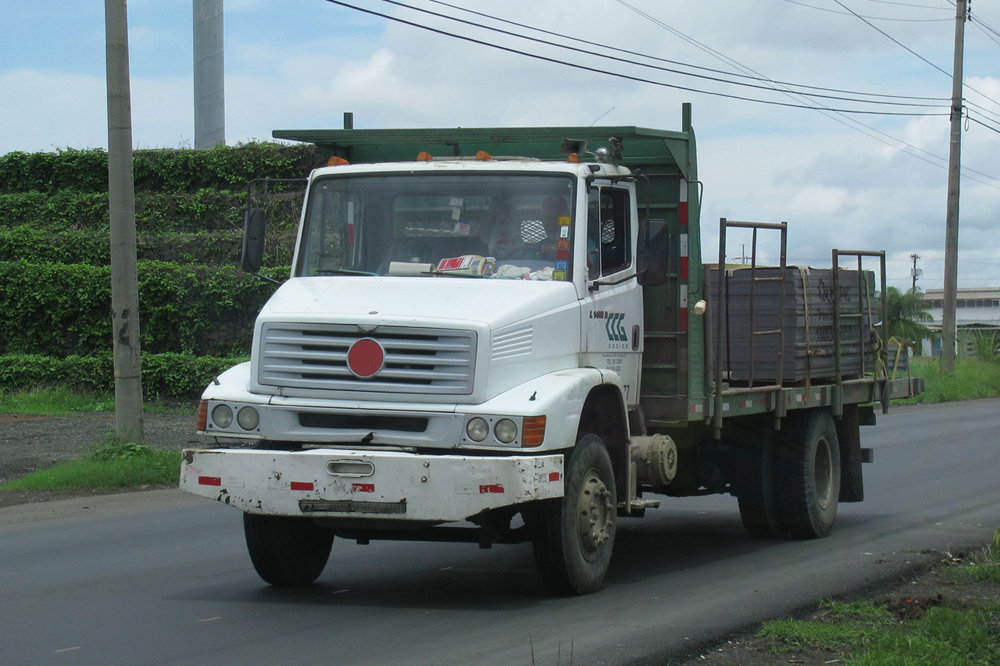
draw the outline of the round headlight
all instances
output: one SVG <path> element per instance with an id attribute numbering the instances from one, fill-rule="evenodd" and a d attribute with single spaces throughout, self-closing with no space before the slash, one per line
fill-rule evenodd
<path id="1" fill-rule="evenodd" d="M 505 418 L 498 421 L 495 426 L 494 431 L 497 440 L 505 444 L 510 443 L 516 439 L 518 432 L 517 425 L 510 419 Z"/>
<path id="2" fill-rule="evenodd" d="M 223 428 L 227 428 L 233 423 L 233 411 L 228 405 L 220 404 L 214 407 L 212 411 L 212 422 L 218 427 Z"/>
<path id="3" fill-rule="evenodd" d="M 259 424 L 259 415 L 256 409 L 252 407 L 247 406 L 240 409 L 237 414 L 237 421 L 241 428 L 245 430 L 255 430 Z"/>
<path id="4" fill-rule="evenodd" d="M 477 442 L 483 441 L 489 435 L 489 426 L 485 419 L 478 417 L 474 417 L 467 423 L 466 432 L 469 438 Z"/>

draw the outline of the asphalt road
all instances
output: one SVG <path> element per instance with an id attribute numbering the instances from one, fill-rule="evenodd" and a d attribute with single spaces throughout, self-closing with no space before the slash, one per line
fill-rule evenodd
<path id="1" fill-rule="evenodd" d="M 820 598 L 903 577 L 924 563 L 987 543 L 1000 521 L 1000 399 L 947 405 L 897 409 L 863 432 L 865 444 L 875 448 L 875 464 L 866 466 L 866 502 L 842 505 L 833 535 L 817 541 L 751 540 L 743 534 L 734 498 L 719 496 L 667 501 L 644 519 L 620 522 L 618 548 L 604 589 L 583 598 L 553 598 L 540 593 L 529 545 L 480 550 L 471 545 L 375 542 L 366 547 L 339 540 L 319 584 L 302 591 L 268 589 L 254 574 L 245 550 L 238 511 L 171 490 L 0 508 L 0 663 L 174 663 L 197 664 L 282 662 L 448 664 L 657 663 L 763 620 L 806 607 Z"/>

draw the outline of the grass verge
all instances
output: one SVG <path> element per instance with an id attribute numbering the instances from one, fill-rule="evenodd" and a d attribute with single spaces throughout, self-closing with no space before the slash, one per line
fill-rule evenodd
<path id="1" fill-rule="evenodd" d="M 180 452 L 159 450 L 142 444 L 120 443 L 115 440 L 109 440 L 97 446 L 87 457 L 57 463 L 51 467 L 31 473 L 19 479 L 0 485 L 0 490 L 72 490 L 81 488 L 103 490 L 134 488 L 152 485 L 177 484 L 181 458 Z"/>
<path id="2" fill-rule="evenodd" d="M 115 411 L 115 401 L 113 395 L 64 386 L 54 385 L 12 390 L 0 390 L 0 414 L 17 414 L 39 416 L 62 416 L 83 413 Z M 155 413 L 190 411 L 193 400 L 158 400 L 144 403 L 144 411 Z"/>
<path id="3" fill-rule="evenodd" d="M 862 600 L 848 603 L 832 600 L 822 602 L 817 613 L 808 620 L 781 619 L 765 623 L 757 638 L 768 646 L 772 655 L 798 654 L 803 663 L 840 662 L 863 665 L 886 664 L 926 665 L 963 664 L 1000 664 L 1000 600 L 996 597 L 1000 586 L 1000 530 L 996 531 L 993 543 L 961 564 L 948 565 L 944 572 L 946 585 L 934 588 L 937 592 L 922 599 L 902 599 L 895 602 Z"/>
<path id="4" fill-rule="evenodd" d="M 954 374 L 945 374 L 940 371 L 938 358 L 919 357 L 911 360 L 910 371 L 912 375 L 924 379 L 924 391 L 919 396 L 898 402 L 905 404 L 926 404 L 996 397 L 1000 397 L 1000 362 L 970 358 L 957 358 Z"/>

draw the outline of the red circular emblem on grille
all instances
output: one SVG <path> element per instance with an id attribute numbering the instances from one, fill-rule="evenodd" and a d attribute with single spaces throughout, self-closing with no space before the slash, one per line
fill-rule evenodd
<path id="1" fill-rule="evenodd" d="M 370 378 L 379 372 L 384 365 L 385 355 L 384 350 L 379 342 L 370 338 L 364 338 L 355 342 L 350 348 L 347 355 L 347 364 L 352 373 L 360 378 Z"/>

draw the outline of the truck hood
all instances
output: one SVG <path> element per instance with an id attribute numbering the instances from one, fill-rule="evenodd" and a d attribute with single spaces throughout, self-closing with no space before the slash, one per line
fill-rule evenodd
<path id="1" fill-rule="evenodd" d="M 500 280 L 452 277 L 419 277 L 337 276 L 325 277 L 293 278 L 283 284 L 262 309 L 259 319 L 266 320 L 352 322 L 377 320 L 381 323 L 399 325 L 428 325 L 465 328 L 485 325 L 494 332 L 516 322 L 567 307 L 577 300 L 575 287 L 570 283 L 517 280 Z"/>

